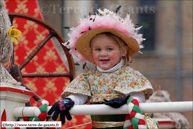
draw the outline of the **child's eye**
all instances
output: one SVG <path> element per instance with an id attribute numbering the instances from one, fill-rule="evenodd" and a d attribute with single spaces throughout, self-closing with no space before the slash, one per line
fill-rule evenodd
<path id="1" fill-rule="evenodd" d="M 100 51 L 102 49 L 96 48 L 95 51 Z"/>
<path id="2" fill-rule="evenodd" d="M 111 48 L 106 49 L 109 51 L 110 51 L 113 49 Z"/>

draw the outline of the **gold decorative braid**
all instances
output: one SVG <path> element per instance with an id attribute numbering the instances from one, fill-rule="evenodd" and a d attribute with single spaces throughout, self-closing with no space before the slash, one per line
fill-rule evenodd
<path id="1" fill-rule="evenodd" d="M 159 129 L 158 125 L 156 124 L 155 120 L 154 120 L 148 116 L 145 115 L 144 117 L 145 123 L 147 127 L 147 129 Z"/>
<path id="2" fill-rule="evenodd" d="M 121 96 L 119 94 L 95 94 L 92 96 L 97 96 L 104 95 L 108 96 L 109 95 L 109 96 L 114 95 Z"/>
<path id="3" fill-rule="evenodd" d="M 116 122 L 104 122 L 96 121 L 92 121 L 92 127 L 97 128 L 104 128 L 115 127 L 119 127 L 124 125 L 124 121 Z"/>
<path id="4" fill-rule="evenodd" d="M 23 112 L 25 107 L 23 107 L 22 110 L 22 117 L 24 117 L 24 113 Z"/>

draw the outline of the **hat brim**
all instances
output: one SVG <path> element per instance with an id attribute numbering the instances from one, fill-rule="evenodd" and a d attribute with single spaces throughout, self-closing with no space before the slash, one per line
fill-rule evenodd
<path id="1" fill-rule="evenodd" d="M 124 40 L 124 41 L 128 46 L 128 51 L 129 51 L 128 53 L 130 57 L 131 57 L 137 53 L 138 53 L 140 49 L 139 46 L 138 42 L 134 39 L 135 38 L 125 36 L 119 31 L 115 29 L 109 28 L 95 28 L 97 29 L 93 29 L 88 31 L 81 36 L 76 43 L 75 47 L 78 52 L 88 61 L 92 63 L 94 63 L 92 58 L 92 54 L 90 46 L 90 42 L 92 39 L 94 37 L 99 34 L 104 32 L 108 32 L 113 34 L 117 36 L 123 40 Z"/>

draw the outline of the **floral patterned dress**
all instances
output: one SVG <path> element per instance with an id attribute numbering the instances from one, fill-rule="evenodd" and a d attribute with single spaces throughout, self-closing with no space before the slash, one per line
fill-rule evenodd
<path id="1" fill-rule="evenodd" d="M 63 98 L 66 97 L 71 94 L 76 93 L 87 95 L 89 98 L 88 103 L 94 103 L 103 102 L 103 98 L 104 99 L 110 100 L 117 97 L 125 97 L 125 95 L 130 94 L 128 93 L 143 91 L 145 95 L 146 100 L 147 99 L 152 95 L 153 91 L 153 89 L 149 81 L 139 72 L 128 66 L 123 66 L 117 70 L 113 72 L 107 73 L 103 73 L 97 70 L 92 70 L 90 71 L 86 74 L 81 74 L 76 77 L 66 88 L 61 95 Z"/>

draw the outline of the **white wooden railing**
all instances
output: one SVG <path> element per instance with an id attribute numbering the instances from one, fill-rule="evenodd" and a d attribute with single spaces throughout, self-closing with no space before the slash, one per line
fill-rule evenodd
<path id="1" fill-rule="evenodd" d="M 153 113 L 172 112 L 192 112 L 193 110 L 193 101 L 182 101 L 178 102 L 168 102 L 146 103 L 142 103 L 140 104 L 140 108 L 143 113 Z M 128 113 L 128 109 L 126 104 L 121 107 L 122 108 L 115 109 L 103 104 L 95 104 L 91 105 L 75 105 L 70 111 L 71 115 L 96 115 L 117 114 L 126 114 Z M 15 107 L 13 110 L 13 115 L 14 117 L 18 117 L 27 116 L 25 117 L 35 116 L 35 111 L 37 107 Z M 49 105 L 48 110 L 52 107 L 50 106 Z"/>

